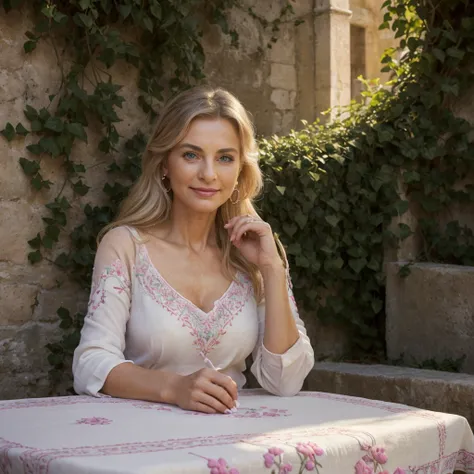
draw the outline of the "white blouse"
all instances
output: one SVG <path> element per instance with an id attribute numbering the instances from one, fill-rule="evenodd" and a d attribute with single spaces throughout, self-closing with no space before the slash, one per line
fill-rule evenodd
<path id="1" fill-rule="evenodd" d="M 245 361 L 251 352 L 254 358 L 251 370 L 262 387 L 271 393 L 282 396 L 291 396 L 300 391 L 305 378 L 314 364 L 314 354 L 303 323 L 298 314 L 289 279 L 288 289 L 291 307 L 300 335 L 298 341 L 284 354 L 274 354 L 268 351 L 263 344 L 265 312 L 265 303 L 257 305 L 251 280 L 240 272 L 223 295 L 216 301 L 212 310 L 207 314 L 171 287 L 152 263 L 146 247 L 135 229 L 123 226 L 108 232 L 99 246 L 95 261 L 92 290 L 79 344 L 75 351 L 73 363 L 74 385 L 76 393 L 98 396 L 110 371 L 120 363 L 131 362 L 147 369 L 157 369 L 188 375 L 205 367 L 200 351 L 222 372 L 232 377 L 240 389 L 245 383 Z"/>

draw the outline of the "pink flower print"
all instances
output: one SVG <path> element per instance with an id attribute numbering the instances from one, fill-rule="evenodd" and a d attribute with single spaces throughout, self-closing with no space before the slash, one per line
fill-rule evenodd
<path id="1" fill-rule="evenodd" d="M 270 468 L 273 466 L 274 462 L 274 457 L 272 454 L 268 453 L 267 453 L 263 455 L 264 459 L 264 464 L 266 468 Z"/>
<path id="2" fill-rule="evenodd" d="M 313 451 L 316 456 L 320 456 L 324 455 L 324 451 L 321 447 L 316 444 L 312 442 L 307 442 L 306 444 L 313 449 Z"/>
<path id="3" fill-rule="evenodd" d="M 374 474 L 374 472 L 373 468 L 366 464 L 363 460 L 359 460 L 355 466 L 355 474 Z"/>
<path id="4" fill-rule="evenodd" d="M 90 418 L 83 418 L 76 421 L 76 424 L 100 425 L 106 425 L 112 423 L 112 420 L 106 419 L 107 418 L 96 417 L 92 417 Z"/>
<path id="5" fill-rule="evenodd" d="M 310 460 L 306 462 L 305 466 L 306 470 L 311 471 L 315 469 L 315 463 L 312 461 Z"/>
<path id="6" fill-rule="evenodd" d="M 406 471 L 403 469 L 399 467 L 397 467 L 397 468 L 394 472 L 393 474 L 406 474 Z"/>
<path id="7" fill-rule="evenodd" d="M 209 459 L 199 455 L 192 453 L 188 453 L 193 455 L 207 460 L 208 461 L 207 465 L 210 469 L 210 474 L 239 474 L 238 469 L 234 468 L 229 468 L 225 459 L 221 458 L 217 459 Z"/>
<path id="8" fill-rule="evenodd" d="M 388 461 L 388 457 L 385 453 L 385 449 L 382 447 L 375 446 L 371 448 L 370 452 L 373 458 L 376 462 L 380 464 L 384 464 Z"/>
<path id="9" fill-rule="evenodd" d="M 289 463 L 287 463 L 281 466 L 280 467 L 279 474 L 286 474 L 292 471 L 293 468 L 291 464 Z"/>
<path id="10" fill-rule="evenodd" d="M 273 455 L 276 456 L 283 454 L 285 452 L 281 449 L 276 447 L 273 447 L 269 449 L 268 452 Z"/>

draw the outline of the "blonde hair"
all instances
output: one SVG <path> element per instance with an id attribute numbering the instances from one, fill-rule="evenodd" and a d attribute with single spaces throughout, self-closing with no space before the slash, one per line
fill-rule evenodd
<path id="1" fill-rule="evenodd" d="M 249 275 L 254 287 L 256 299 L 260 302 L 263 297 L 262 277 L 257 267 L 246 260 L 230 242 L 224 224 L 233 217 L 241 215 L 258 215 L 252 203 L 262 189 L 263 183 L 262 174 L 258 165 L 258 149 L 254 134 L 254 128 L 248 113 L 236 97 L 224 89 L 200 86 L 182 92 L 166 104 L 159 115 L 156 125 L 142 157 L 142 174 L 132 186 L 128 195 L 121 204 L 118 216 L 99 233 L 99 241 L 108 230 L 124 225 L 133 227 L 143 231 L 167 220 L 170 213 L 172 201 L 162 180 L 164 163 L 169 153 L 186 135 L 193 120 L 201 117 L 228 119 L 234 126 L 239 136 L 241 148 L 240 164 L 241 168 L 236 187 L 239 201 L 234 204 L 229 200 L 218 209 L 215 224 L 216 241 L 223 254 L 223 270 L 229 279 L 235 279 L 235 269 Z"/>

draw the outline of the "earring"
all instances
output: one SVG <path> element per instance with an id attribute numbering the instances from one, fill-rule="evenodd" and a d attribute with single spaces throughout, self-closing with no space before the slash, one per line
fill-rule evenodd
<path id="1" fill-rule="evenodd" d="M 166 177 L 166 175 L 163 175 L 161 179 L 163 182 L 163 186 L 166 192 L 169 193 L 171 190 L 171 186 L 168 188 L 167 189 L 164 183 L 164 181 Z"/>
<path id="2" fill-rule="evenodd" d="M 233 191 L 230 197 L 230 199 L 231 203 L 235 205 L 236 204 L 240 201 L 240 192 L 238 188 L 237 189 L 238 181 L 236 185 L 236 186 Z M 233 196 L 235 191 L 237 191 L 237 195 L 236 199 L 232 199 Z"/>

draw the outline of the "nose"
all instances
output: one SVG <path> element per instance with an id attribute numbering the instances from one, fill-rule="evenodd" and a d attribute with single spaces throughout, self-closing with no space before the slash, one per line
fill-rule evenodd
<path id="1" fill-rule="evenodd" d="M 202 160 L 202 165 L 200 171 L 200 178 L 206 182 L 211 182 L 215 180 L 216 178 L 216 174 L 215 165 L 213 157 L 209 158 L 204 159 L 206 160 Z"/>

